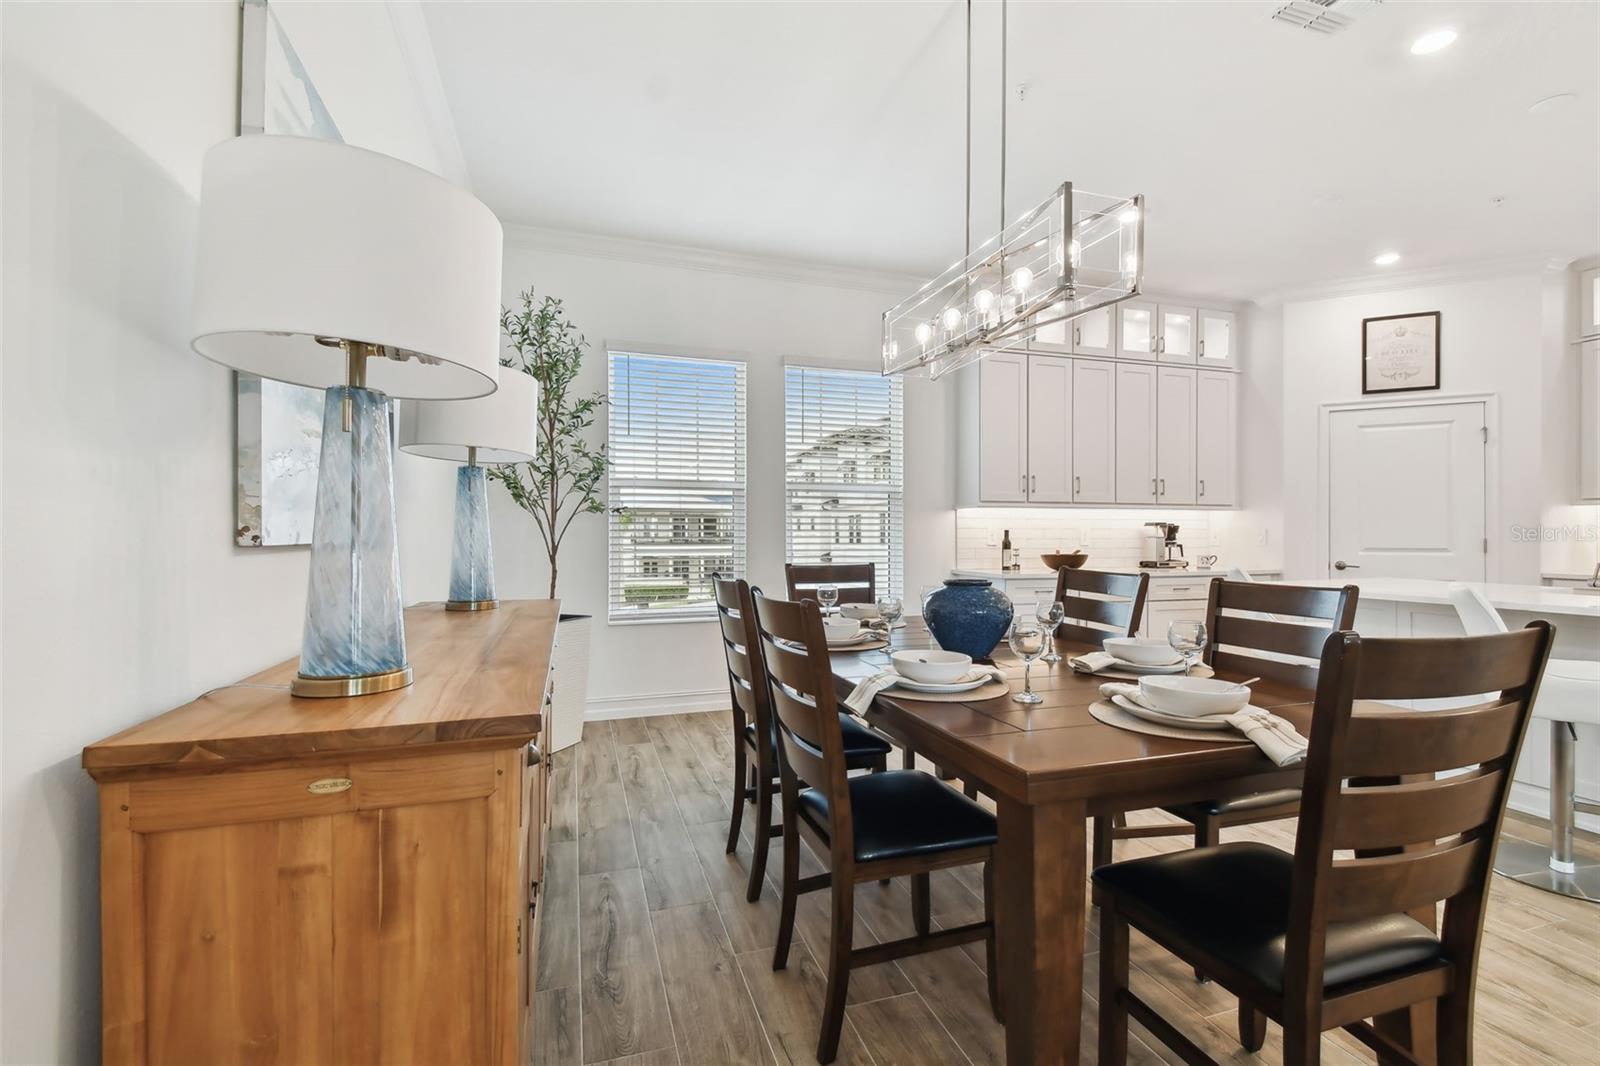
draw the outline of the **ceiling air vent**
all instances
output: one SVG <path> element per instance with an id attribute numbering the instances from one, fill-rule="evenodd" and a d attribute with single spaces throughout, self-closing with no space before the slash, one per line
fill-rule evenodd
<path id="1" fill-rule="evenodd" d="M 1271 18 L 1294 27 L 1322 34 L 1332 34 L 1348 28 L 1358 13 L 1381 2 L 1381 0 L 1294 0 L 1277 8 Z"/>

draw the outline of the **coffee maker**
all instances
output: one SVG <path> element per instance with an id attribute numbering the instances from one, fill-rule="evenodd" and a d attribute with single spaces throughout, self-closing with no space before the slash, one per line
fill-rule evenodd
<path id="1" fill-rule="evenodd" d="M 1148 522 L 1144 525 L 1159 530 L 1159 536 L 1149 536 L 1145 538 L 1145 557 L 1139 563 L 1140 568 L 1161 569 L 1178 569 L 1187 568 L 1189 563 L 1183 556 L 1183 545 L 1177 542 L 1179 527 L 1176 523 L 1156 522 Z"/>

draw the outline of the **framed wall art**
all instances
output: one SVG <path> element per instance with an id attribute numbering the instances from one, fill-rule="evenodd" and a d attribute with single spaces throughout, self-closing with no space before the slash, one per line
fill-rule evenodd
<path id="1" fill-rule="evenodd" d="M 1362 324 L 1362 394 L 1436 390 L 1440 388 L 1440 312 L 1428 312 L 1364 318 Z"/>

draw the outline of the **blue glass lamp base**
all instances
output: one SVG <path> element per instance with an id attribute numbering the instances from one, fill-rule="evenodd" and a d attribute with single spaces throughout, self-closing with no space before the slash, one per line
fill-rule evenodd
<path id="1" fill-rule="evenodd" d="M 369 389 L 340 386 L 327 389 L 326 394 L 306 613 L 299 674 L 290 687 L 295 696 L 342 697 L 388 691 L 409 685 L 413 679 L 406 652 L 394 502 L 389 399 Z M 343 428 L 344 403 L 348 400 L 352 411 L 351 429 Z"/>
<path id="2" fill-rule="evenodd" d="M 458 469 L 450 582 L 446 610 L 473 611 L 497 608 L 488 508 L 487 477 L 483 467 L 469 463 Z"/>

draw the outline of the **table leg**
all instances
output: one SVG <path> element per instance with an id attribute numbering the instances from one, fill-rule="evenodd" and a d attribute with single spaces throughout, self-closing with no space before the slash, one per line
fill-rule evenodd
<path id="1" fill-rule="evenodd" d="M 1002 1004 L 1005 1012 L 1007 1062 L 1013 1066 L 1051 1063 L 1074 1065 L 1079 1061 L 1083 958 L 1085 942 L 1086 806 L 1080 801 L 1031 806 L 1001 797 L 998 814 L 997 878 L 1001 912 L 999 958 L 1002 977 Z"/>

